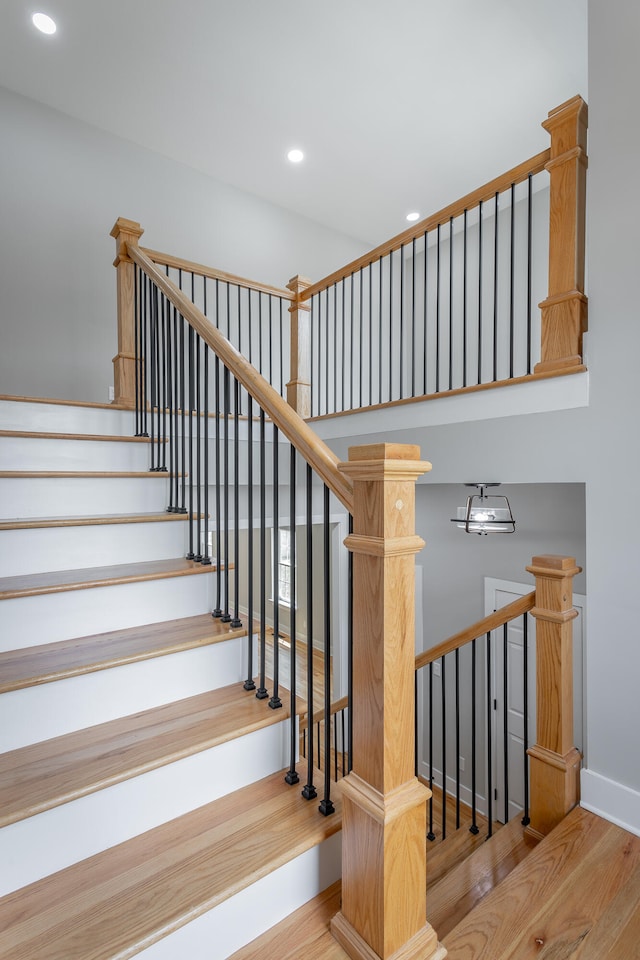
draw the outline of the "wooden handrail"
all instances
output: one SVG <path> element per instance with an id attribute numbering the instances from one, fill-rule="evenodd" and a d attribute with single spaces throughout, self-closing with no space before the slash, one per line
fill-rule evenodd
<path id="1" fill-rule="evenodd" d="M 338 459 L 330 449 L 298 415 L 249 362 L 215 327 L 169 278 L 158 269 L 150 258 L 133 242 L 126 245 L 128 255 L 153 281 L 221 360 L 234 377 L 238 380 L 274 423 L 318 474 L 349 512 L 353 512 L 353 486 L 351 481 L 338 470 Z"/>
<path id="2" fill-rule="evenodd" d="M 330 711 L 330 716 L 332 716 L 348 707 L 348 697 L 345 696 L 331 704 Z M 313 715 L 311 719 L 311 724 L 321 723 L 325 718 L 325 711 L 323 707 Z M 300 719 L 300 730 L 308 729 L 307 728 L 309 724 L 309 717 L 307 713 Z"/>
<path id="3" fill-rule="evenodd" d="M 308 300 L 314 295 L 398 249 L 402 246 L 458 216 L 482 202 L 492 199 L 495 195 L 525 180 L 530 174 L 534 175 L 543 171 L 551 155 L 551 150 L 547 149 L 492 180 L 434 214 L 421 221 L 321 280 L 312 284 L 300 294 L 300 300 Z"/>
<path id="4" fill-rule="evenodd" d="M 224 271 L 144 247 L 140 247 L 143 253 L 155 263 L 190 272 L 212 279 L 218 279 L 235 286 L 249 289 L 288 300 L 295 300 L 297 296 L 288 289 L 280 288 L 260 283 L 228 273 Z"/>
<path id="5" fill-rule="evenodd" d="M 473 640 L 478 638 L 529 611 L 535 606 L 536 594 L 535 590 L 503 607 L 430 649 L 416 656 L 415 661 L 416 670 L 420 669 Z"/>

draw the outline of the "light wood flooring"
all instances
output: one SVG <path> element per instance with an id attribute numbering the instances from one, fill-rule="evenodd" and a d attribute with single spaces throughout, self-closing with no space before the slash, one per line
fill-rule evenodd
<path id="1" fill-rule="evenodd" d="M 640 960 L 640 838 L 578 807 L 519 864 L 513 846 L 521 846 L 510 824 L 468 860 L 470 877 L 463 878 L 464 865 L 441 881 L 427 896 L 427 914 L 452 960 Z M 333 939 L 329 931 L 330 920 L 340 907 L 340 886 L 339 882 L 264 935 L 233 955 L 229 960 L 257 960 L 266 956 L 278 956 L 278 960 L 347 960 L 347 955 Z M 482 897 L 469 914 L 462 893 L 466 887 Z"/>

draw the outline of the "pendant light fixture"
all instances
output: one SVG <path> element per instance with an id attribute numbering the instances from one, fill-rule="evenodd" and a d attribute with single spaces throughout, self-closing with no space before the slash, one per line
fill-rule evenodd
<path id="1" fill-rule="evenodd" d="M 459 528 L 470 534 L 486 535 L 492 533 L 513 533 L 515 529 L 515 522 L 507 496 L 486 494 L 486 490 L 501 485 L 497 483 L 469 483 L 464 486 L 476 488 L 477 492 L 467 497 L 466 506 L 457 507 L 457 518 L 452 520 Z"/>

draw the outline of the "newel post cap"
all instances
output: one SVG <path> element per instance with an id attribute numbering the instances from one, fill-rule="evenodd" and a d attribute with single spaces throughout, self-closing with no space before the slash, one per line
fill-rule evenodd
<path id="1" fill-rule="evenodd" d="M 138 222 L 120 217 L 116 221 L 110 232 L 110 236 L 116 240 L 116 257 L 113 265 L 117 267 L 120 262 L 131 262 L 126 252 L 126 245 L 129 243 L 137 245 L 138 241 L 144 232 L 144 230 Z"/>
<path id="2" fill-rule="evenodd" d="M 574 557 L 547 554 L 545 555 L 534 556 L 530 565 L 526 567 L 526 570 L 535 576 L 541 576 L 553 579 L 560 579 L 574 576 L 582 572 L 582 568 L 577 565 Z"/>

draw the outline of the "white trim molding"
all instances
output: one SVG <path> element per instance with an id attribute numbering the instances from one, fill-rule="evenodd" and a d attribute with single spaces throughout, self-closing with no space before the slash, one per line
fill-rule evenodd
<path id="1" fill-rule="evenodd" d="M 582 769 L 581 774 L 581 806 L 593 813 L 615 824 L 640 837 L 640 793 L 622 784 L 607 778 L 589 769 Z"/>

